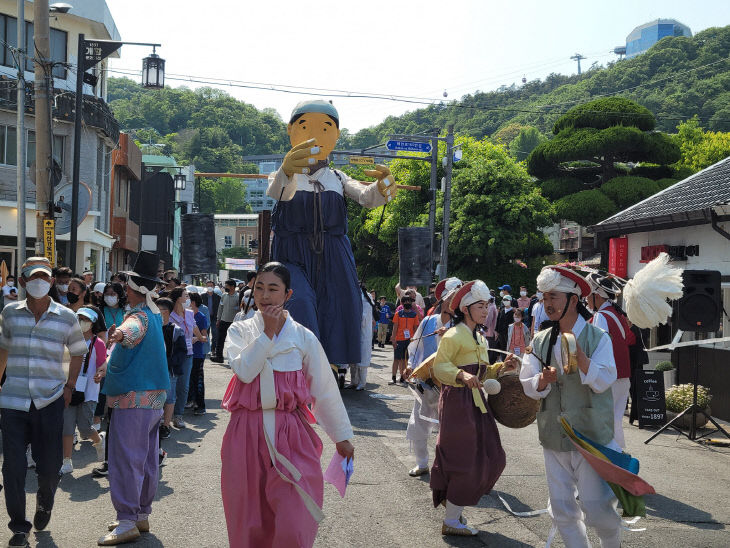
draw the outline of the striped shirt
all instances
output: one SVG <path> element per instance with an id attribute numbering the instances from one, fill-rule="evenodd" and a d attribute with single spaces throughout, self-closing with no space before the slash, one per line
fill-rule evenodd
<path id="1" fill-rule="evenodd" d="M 7 377 L 0 393 L 0 408 L 28 411 L 32 402 L 38 410 L 43 408 L 62 396 L 64 385 L 67 381 L 67 374 L 63 364 L 65 347 L 70 356 L 84 356 L 87 351 L 87 346 L 75 313 L 71 310 L 51 300 L 48 308 L 36 323 L 34 313 L 28 308 L 26 299 L 7 305 L 0 315 L 0 348 L 8 351 L 8 356 L 6 373 Z"/>

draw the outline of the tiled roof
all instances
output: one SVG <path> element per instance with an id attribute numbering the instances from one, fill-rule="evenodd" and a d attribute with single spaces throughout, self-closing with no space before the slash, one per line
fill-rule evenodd
<path id="1" fill-rule="evenodd" d="M 594 232 L 607 232 L 621 230 L 628 232 L 636 232 L 639 227 L 655 226 L 659 224 L 675 224 L 684 222 L 689 225 L 709 222 L 709 209 L 716 205 L 730 203 L 730 156 L 707 168 L 628 208 L 591 227 Z"/>

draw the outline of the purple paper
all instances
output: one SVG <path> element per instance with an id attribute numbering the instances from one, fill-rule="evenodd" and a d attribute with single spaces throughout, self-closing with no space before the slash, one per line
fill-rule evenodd
<path id="1" fill-rule="evenodd" d="M 324 480 L 333 485 L 338 491 L 342 497 L 344 497 L 347 485 L 351 476 L 354 471 L 354 464 L 352 460 L 341 456 L 335 451 L 333 457 L 324 474 Z"/>

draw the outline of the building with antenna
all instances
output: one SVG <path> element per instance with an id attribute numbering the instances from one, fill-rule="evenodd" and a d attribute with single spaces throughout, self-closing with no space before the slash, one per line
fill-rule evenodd
<path id="1" fill-rule="evenodd" d="M 690 28 L 674 19 L 657 19 L 657 20 L 646 23 L 637 27 L 627 36 L 626 40 L 625 55 L 627 59 L 642 54 L 663 38 L 670 36 L 682 36 L 691 37 L 692 35 Z"/>

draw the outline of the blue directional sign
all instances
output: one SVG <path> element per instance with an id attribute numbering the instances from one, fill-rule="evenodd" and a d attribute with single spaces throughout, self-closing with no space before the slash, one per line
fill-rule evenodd
<path id="1" fill-rule="evenodd" d="M 386 144 L 388 150 L 396 150 L 414 152 L 420 152 L 429 153 L 432 149 L 432 145 L 427 142 L 418 142 L 402 140 L 388 140 Z"/>

